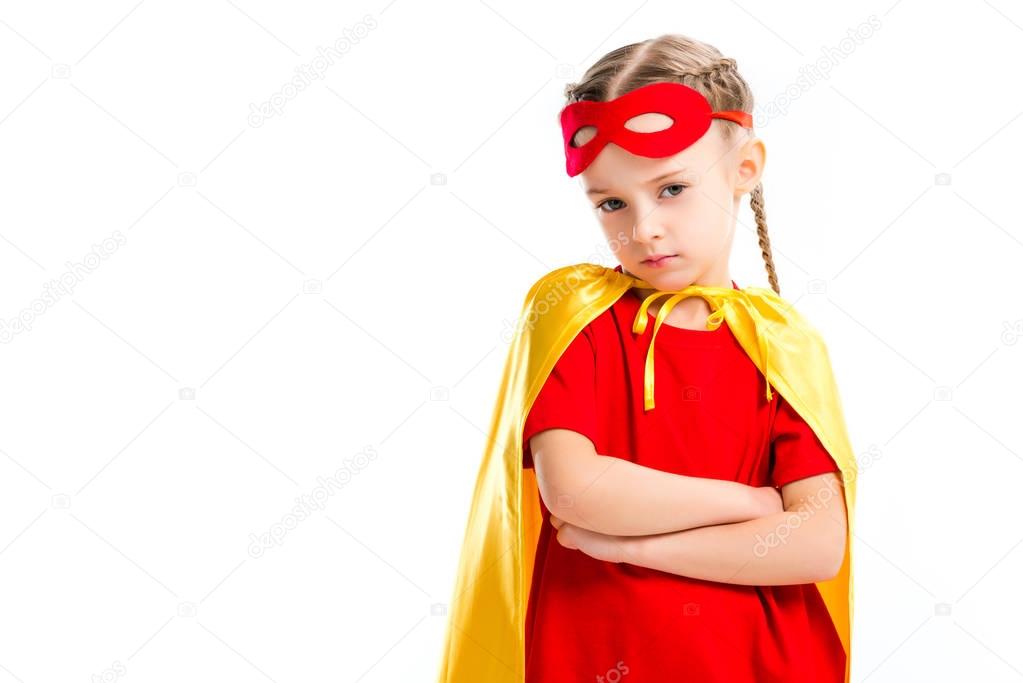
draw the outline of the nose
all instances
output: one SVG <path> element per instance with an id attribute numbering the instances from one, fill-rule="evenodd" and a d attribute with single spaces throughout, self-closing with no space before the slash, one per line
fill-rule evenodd
<path id="1" fill-rule="evenodd" d="M 633 240 L 647 243 L 660 238 L 664 235 L 664 229 L 659 219 L 656 203 L 653 206 L 641 207 L 639 212 L 637 212 L 636 221 L 633 228 Z"/>

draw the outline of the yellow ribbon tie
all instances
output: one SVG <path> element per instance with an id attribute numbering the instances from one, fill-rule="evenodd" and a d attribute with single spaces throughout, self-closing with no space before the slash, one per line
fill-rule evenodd
<path id="1" fill-rule="evenodd" d="M 697 285 L 692 285 L 680 291 L 657 291 L 645 297 L 635 317 L 633 325 L 633 333 L 641 334 L 645 331 L 648 320 L 647 310 L 652 302 L 663 295 L 669 297 L 660 308 L 655 318 L 653 332 L 648 348 L 644 372 L 644 411 L 655 408 L 654 389 L 654 352 L 656 336 L 665 318 L 677 303 L 690 296 L 702 296 L 712 306 L 712 313 L 707 317 L 706 327 L 708 331 L 716 330 L 726 319 L 725 306 L 733 301 L 741 301 L 748 314 L 752 317 L 758 314 L 747 293 L 738 289 L 708 288 Z M 763 372 L 765 376 L 767 401 L 772 399 L 770 382 L 766 381 L 768 365 L 767 361 L 768 347 L 764 335 L 757 335 L 761 359 L 764 365 Z M 729 293 L 720 301 L 707 289 Z"/>

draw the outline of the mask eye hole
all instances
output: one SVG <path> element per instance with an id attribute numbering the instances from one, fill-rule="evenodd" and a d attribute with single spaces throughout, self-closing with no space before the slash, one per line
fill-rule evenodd
<path id="1" fill-rule="evenodd" d="M 597 130 L 596 126 L 585 126 L 577 130 L 570 141 L 570 146 L 575 147 L 580 147 L 585 145 L 596 136 Z"/>
<path id="2" fill-rule="evenodd" d="M 641 133 L 651 133 L 660 131 L 669 128 L 674 124 L 674 120 L 670 117 L 664 114 L 653 112 L 640 114 L 627 120 L 624 125 L 628 130 Z"/>

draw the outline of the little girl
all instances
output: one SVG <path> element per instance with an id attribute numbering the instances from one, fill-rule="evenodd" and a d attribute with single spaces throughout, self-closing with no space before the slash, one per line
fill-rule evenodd
<path id="1" fill-rule="evenodd" d="M 700 682 L 848 681 L 851 619 L 851 516 L 855 468 L 823 341 L 779 295 L 763 207 L 764 143 L 752 134 L 752 94 L 733 62 L 705 43 L 670 35 L 613 50 L 565 91 L 569 101 L 561 115 L 568 175 L 578 177 L 619 263 L 613 270 L 589 264 L 555 270 L 532 287 L 524 309 L 532 318 L 511 346 L 488 447 L 477 484 L 452 610 L 441 680 Z M 771 290 L 739 287 L 727 269 L 740 200 L 749 193 Z"/>

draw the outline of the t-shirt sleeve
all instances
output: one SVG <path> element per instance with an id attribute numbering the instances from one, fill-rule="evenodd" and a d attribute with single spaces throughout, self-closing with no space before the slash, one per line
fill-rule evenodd
<path id="1" fill-rule="evenodd" d="M 804 478 L 829 472 L 840 472 L 842 471 L 822 444 L 816 434 L 808 424 L 779 393 L 778 398 L 779 403 L 772 428 L 771 439 L 771 476 L 773 485 L 780 488 L 786 484 Z"/>
<path id="2" fill-rule="evenodd" d="M 533 464 L 529 440 L 533 435 L 550 428 L 562 428 L 576 431 L 596 443 L 596 368 L 595 353 L 589 327 L 585 327 L 577 334 L 556 363 L 526 417 L 523 433 L 523 467 L 532 468 Z"/>

